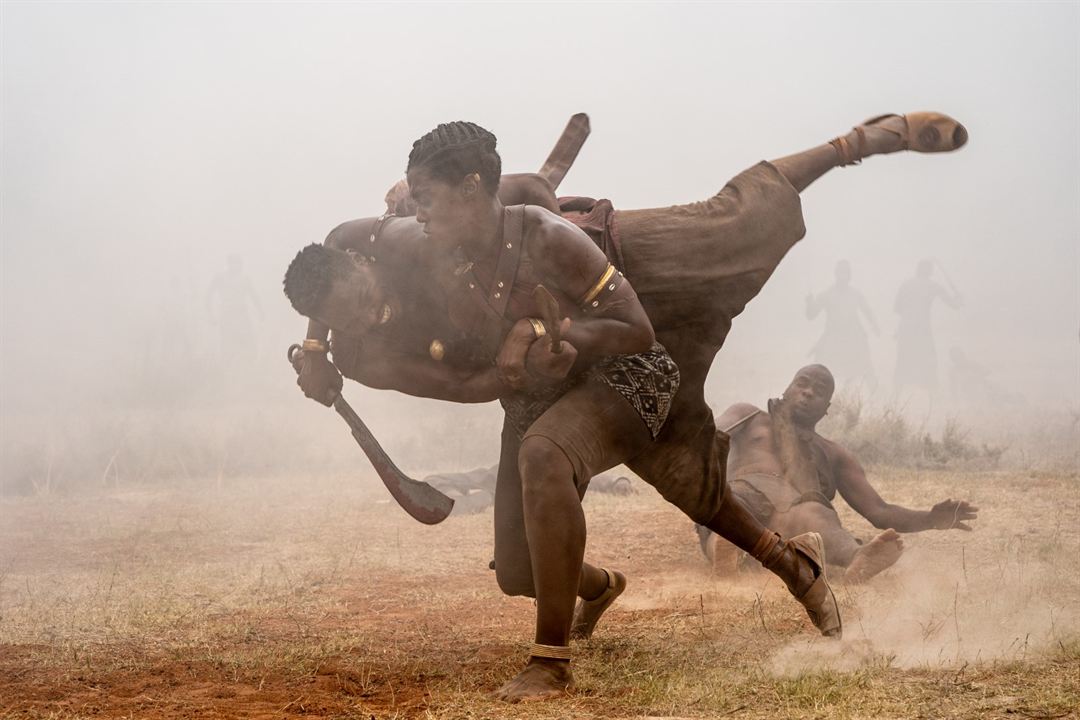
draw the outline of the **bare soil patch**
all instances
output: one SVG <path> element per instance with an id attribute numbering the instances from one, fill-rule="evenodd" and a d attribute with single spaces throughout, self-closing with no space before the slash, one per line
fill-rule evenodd
<path id="1" fill-rule="evenodd" d="M 718 581 L 701 558 L 690 522 L 643 484 L 633 497 L 587 497 L 591 560 L 627 572 L 631 584 L 574 660 L 579 690 L 565 700 L 508 707 L 486 696 L 520 668 L 532 627 L 532 601 L 501 596 L 491 570 L 491 513 L 451 518 L 433 529 L 416 524 L 390 502 L 371 478 L 247 480 L 168 491 L 139 489 L 89 496 L 26 498 L 0 501 L 0 717 L 272 718 L 294 716 L 356 718 L 875 717 L 1073 718 L 1080 703 L 1080 481 L 1074 476 L 876 470 L 870 478 L 887 499 L 921 508 L 947 496 L 969 498 L 983 509 L 974 533 L 935 532 L 906 536 L 908 551 L 896 566 L 866 586 L 837 588 L 845 613 L 845 640 L 833 644 L 820 639 L 778 581 L 758 572 Z M 846 511 L 844 520 L 862 536 L 872 536 L 870 525 Z"/>

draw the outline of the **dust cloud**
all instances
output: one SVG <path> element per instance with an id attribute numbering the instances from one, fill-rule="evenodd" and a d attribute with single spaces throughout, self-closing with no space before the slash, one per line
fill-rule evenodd
<path id="1" fill-rule="evenodd" d="M 902 668 L 958 668 L 979 662 L 1019 661 L 1057 650 L 1060 642 L 1071 642 L 1080 617 L 1072 599 L 1077 591 L 1078 568 L 1075 559 L 1040 560 L 1014 541 L 994 543 L 997 557 L 965 560 L 956 553 L 913 551 L 905 556 L 894 571 L 864 587 L 840 586 L 840 599 L 847 612 L 843 640 L 834 643 L 821 639 L 795 642 L 779 651 L 771 660 L 771 672 L 784 677 L 825 670 L 849 671 L 882 664 Z"/>
<path id="2" fill-rule="evenodd" d="M 157 484 L 185 485 L 296 472 L 351 473 L 368 468 L 337 416 L 300 395 L 284 351 L 305 329 L 280 292 L 281 275 L 295 252 L 346 219 L 379 214 L 384 191 L 401 176 L 411 142 L 439 122 L 466 117 L 495 131 L 507 172 L 537 170 L 571 113 L 588 111 L 594 131 L 560 192 L 611 198 L 618 209 L 704 200 L 744 166 L 820 144 L 875 113 L 937 108 L 959 117 L 972 134 L 969 146 L 951 156 L 884 156 L 828 174 L 802 194 L 809 232 L 734 326 L 706 389 L 715 408 L 778 394 L 796 367 L 831 353 L 860 360 L 837 373 L 869 409 L 891 408 L 907 417 L 914 433 L 938 433 L 952 418 L 978 443 L 997 444 L 1015 468 L 1042 461 L 1075 473 L 1080 394 L 1080 299 L 1077 280 L 1080 197 L 1077 7 L 1071 4 L 941 5 L 932 23 L 901 5 L 591 5 L 573 10 L 528 5 L 2 4 L 2 214 L 0 218 L 0 495 L 27 495 Z M 486 465 L 496 459 L 500 410 L 419 400 L 349 385 L 346 394 L 401 466 L 412 475 Z M 923 364 L 915 374 L 901 369 L 904 342 Z"/>

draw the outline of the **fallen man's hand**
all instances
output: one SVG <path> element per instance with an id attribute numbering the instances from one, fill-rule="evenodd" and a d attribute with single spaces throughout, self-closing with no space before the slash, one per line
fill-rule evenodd
<path id="1" fill-rule="evenodd" d="M 966 522 L 977 518 L 978 508 L 965 501 L 954 501 L 950 498 L 936 504 L 929 512 L 933 529 L 945 530 L 954 528 L 969 531 L 973 530 Z"/>

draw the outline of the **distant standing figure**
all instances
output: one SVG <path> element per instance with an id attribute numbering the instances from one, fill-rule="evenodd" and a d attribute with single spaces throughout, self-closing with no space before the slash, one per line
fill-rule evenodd
<path id="1" fill-rule="evenodd" d="M 851 266 L 847 260 L 840 260 L 835 267 L 835 281 L 832 286 L 816 296 L 811 294 L 806 297 L 806 317 L 813 321 L 823 310 L 825 314 L 825 325 L 823 333 L 811 350 L 811 354 L 816 362 L 832 368 L 837 379 L 848 381 L 864 381 L 871 389 L 876 387 L 877 382 L 871 359 L 868 337 L 859 314 L 863 316 L 876 336 L 880 332 L 875 317 L 861 292 L 851 286 Z"/>
<path id="2" fill-rule="evenodd" d="M 230 364 L 252 359 L 255 354 L 255 335 L 251 312 L 252 308 L 262 320 L 263 313 L 259 300 L 243 270 L 242 258 L 235 254 L 228 257 L 226 269 L 215 276 L 207 290 L 206 305 L 212 322 L 218 326 L 219 333 L 218 350 L 224 362 Z"/>
<path id="3" fill-rule="evenodd" d="M 931 311 L 935 299 L 940 299 L 955 310 L 963 305 L 960 295 L 943 287 L 933 279 L 933 264 L 931 260 L 925 259 L 918 263 L 915 276 L 906 281 L 899 289 L 895 303 L 895 310 L 899 317 L 897 333 L 897 358 L 894 383 L 897 391 L 909 386 L 920 388 L 932 394 L 936 390 L 938 381 L 938 362 L 931 320 Z"/>

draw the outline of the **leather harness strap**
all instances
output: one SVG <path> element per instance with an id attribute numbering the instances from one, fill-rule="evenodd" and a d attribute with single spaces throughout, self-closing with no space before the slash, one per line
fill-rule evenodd
<path id="1" fill-rule="evenodd" d="M 501 243 L 495 271 L 491 286 L 486 288 L 479 282 L 470 266 L 463 274 L 469 289 L 479 302 L 480 307 L 493 319 L 504 320 L 510 296 L 520 264 L 524 232 L 524 204 L 505 208 L 505 213 Z"/>
<path id="2" fill-rule="evenodd" d="M 380 231 L 385 222 L 390 218 L 396 216 L 391 211 L 378 217 L 372 227 L 369 238 L 369 242 L 368 253 L 359 253 L 361 258 L 367 262 L 371 263 L 375 263 L 377 259 L 375 254 L 376 250 L 376 242 Z"/>

